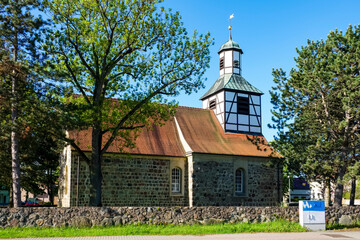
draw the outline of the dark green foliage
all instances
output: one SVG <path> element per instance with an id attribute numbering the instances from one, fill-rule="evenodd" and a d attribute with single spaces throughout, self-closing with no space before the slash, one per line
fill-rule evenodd
<path id="1" fill-rule="evenodd" d="M 61 150 L 62 144 L 52 136 L 49 132 L 42 129 L 32 129 L 21 141 L 20 150 L 22 154 L 21 161 L 21 168 L 22 172 L 21 176 L 22 182 L 22 187 L 27 191 L 36 194 L 41 194 L 46 191 L 49 195 L 51 203 L 54 204 L 54 198 L 57 194 L 58 185 L 57 187 L 59 160 L 59 154 Z"/>
<path id="2" fill-rule="evenodd" d="M 360 78 L 359 74 L 360 66 L 360 26 L 349 26 L 345 34 L 336 30 L 328 35 L 327 39 L 314 42 L 308 40 L 308 45 L 297 50 L 298 55 L 295 59 L 296 68 L 292 69 L 289 76 L 281 69 L 273 71 L 274 81 L 276 85 L 270 93 L 274 107 L 273 114 L 273 124 L 269 126 L 278 130 L 278 135 L 272 145 L 286 157 L 285 164 L 285 171 L 301 175 L 305 174 L 308 179 L 317 180 L 323 180 L 328 179 L 337 184 L 335 196 L 335 204 L 341 204 L 343 182 L 347 175 L 355 175 L 359 170 L 359 150 Z"/>
<path id="3" fill-rule="evenodd" d="M 40 1 L 34 0 L 0 0 L 0 115 L 1 121 L 0 130 L 1 134 L 0 141 L 0 183 L 10 187 L 11 181 L 14 194 L 14 207 L 19 206 L 19 186 L 26 190 L 36 194 L 51 184 L 53 189 L 54 180 L 59 158 L 54 156 L 58 143 L 52 138 L 48 136 L 52 128 L 49 120 L 52 115 L 49 111 L 49 105 L 47 101 L 47 86 L 44 82 L 46 70 L 44 63 L 46 55 L 40 48 L 43 38 L 46 34 L 46 24 L 41 17 L 34 17 L 33 13 L 41 9 Z M 14 145 L 14 140 L 16 142 L 15 153 L 10 151 Z"/>

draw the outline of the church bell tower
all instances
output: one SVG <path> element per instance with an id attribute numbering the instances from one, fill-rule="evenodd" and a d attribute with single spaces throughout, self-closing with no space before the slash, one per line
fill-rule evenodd
<path id="1" fill-rule="evenodd" d="M 204 109 L 212 109 L 225 132 L 239 133 L 257 135 L 262 135 L 261 116 L 261 96 L 263 93 L 258 89 L 253 86 L 241 76 L 241 70 L 242 56 L 243 52 L 238 43 L 232 40 L 231 33 L 232 28 L 230 24 L 229 29 L 229 40 L 223 44 L 218 52 L 219 56 L 219 77 L 212 87 L 201 98 Z"/>
<path id="2" fill-rule="evenodd" d="M 238 46 L 240 45 L 233 41 L 232 42 L 231 31 L 231 26 L 229 26 L 229 41 L 222 45 L 222 46 L 218 52 L 219 56 L 219 64 L 220 76 L 224 75 L 225 74 L 236 74 L 241 75 L 241 56 L 243 53 L 242 49 Z"/>

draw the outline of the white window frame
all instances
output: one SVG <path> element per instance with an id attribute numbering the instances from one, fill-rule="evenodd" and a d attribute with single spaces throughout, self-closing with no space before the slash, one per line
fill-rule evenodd
<path id="1" fill-rule="evenodd" d="M 245 193 L 244 188 L 244 172 L 245 172 L 243 168 L 237 168 L 235 171 L 235 194 L 243 194 Z M 239 173 L 242 175 L 238 176 L 238 174 Z"/>
<path id="2" fill-rule="evenodd" d="M 177 167 L 173 168 L 172 167 L 171 174 L 171 192 L 174 194 L 181 193 L 182 189 L 181 185 L 182 183 L 182 172 L 181 168 Z"/>

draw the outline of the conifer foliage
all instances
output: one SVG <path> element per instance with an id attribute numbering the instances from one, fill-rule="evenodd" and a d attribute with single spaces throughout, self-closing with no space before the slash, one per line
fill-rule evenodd
<path id="1" fill-rule="evenodd" d="M 0 0 L 0 72 L 1 76 L 0 81 L 0 105 L 1 125 L 0 129 L 1 135 L 0 141 L 1 147 L 1 151 L 0 155 L 1 159 L 1 184 L 7 185 L 9 181 L 9 169 L 11 165 L 11 177 L 13 197 L 12 198 L 14 207 L 21 206 L 20 187 L 26 187 L 26 182 L 20 184 L 21 174 L 24 175 L 29 172 L 21 172 L 20 168 L 25 165 L 22 156 L 29 155 L 29 148 L 25 148 L 25 138 L 32 136 L 36 136 L 35 132 L 40 130 L 38 120 L 39 110 L 34 108 L 39 106 L 39 94 L 44 90 L 37 86 L 42 74 L 41 63 L 43 56 L 38 43 L 41 39 L 45 23 L 41 17 L 35 17 L 31 14 L 41 6 L 38 0 Z M 20 149 L 27 149 L 20 154 Z M 36 162 L 37 160 L 32 157 L 31 161 Z M 43 126 L 41 131 L 47 128 Z M 35 179 L 35 175 L 30 178 Z M 27 144 L 35 144 L 33 142 Z"/>
<path id="2" fill-rule="evenodd" d="M 350 26 L 345 33 L 337 30 L 330 32 L 326 40 L 314 41 L 308 41 L 307 45 L 297 49 L 298 55 L 295 59 L 296 67 L 291 70 L 289 77 L 281 68 L 273 71 L 275 86 L 270 92 L 274 108 L 272 112 L 274 122 L 270 127 L 277 129 L 278 134 L 273 144 L 286 158 L 285 163 L 287 170 L 297 174 L 304 174 L 308 179 L 317 180 L 329 180 L 336 184 L 334 205 L 341 205 L 343 186 L 345 178 L 358 174 L 360 165 L 359 159 L 360 143 L 359 139 L 360 95 L 360 26 Z"/>

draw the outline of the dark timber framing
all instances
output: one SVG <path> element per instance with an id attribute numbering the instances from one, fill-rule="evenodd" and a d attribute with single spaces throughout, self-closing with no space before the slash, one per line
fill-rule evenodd
<path id="1" fill-rule="evenodd" d="M 225 90 L 224 92 L 225 106 L 224 111 L 225 109 L 225 132 L 243 133 L 247 134 L 262 135 L 261 116 L 261 94 L 251 94 L 247 92 L 242 92 Z M 245 111 L 244 107 L 248 102 L 248 111 Z M 231 101 L 228 97 L 227 94 L 233 95 Z M 242 103 L 242 107 L 237 106 L 239 102 L 239 99 Z M 258 101 L 255 101 L 255 98 L 258 98 Z M 248 101 L 249 102 L 245 101 L 247 97 Z"/>

